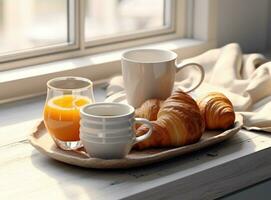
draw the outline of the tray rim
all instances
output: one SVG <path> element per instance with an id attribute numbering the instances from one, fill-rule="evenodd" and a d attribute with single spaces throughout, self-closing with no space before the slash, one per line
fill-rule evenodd
<path id="1" fill-rule="evenodd" d="M 39 128 L 42 124 L 44 126 L 43 120 L 39 121 L 32 132 L 28 138 L 29 143 L 41 153 L 61 162 L 86 168 L 109 169 L 120 169 L 137 167 L 166 160 L 175 157 L 190 153 L 207 147 L 212 146 L 230 138 L 236 134 L 242 128 L 243 124 L 243 117 L 240 113 L 236 113 L 236 120 L 233 128 L 224 131 L 219 134 L 209 138 L 205 140 L 201 140 L 196 143 L 180 147 L 171 148 L 151 155 L 148 155 L 143 158 L 131 158 L 117 159 L 107 160 L 96 158 L 90 158 L 85 155 L 81 154 L 81 156 L 73 156 L 67 153 L 63 150 L 57 149 L 60 151 L 53 151 L 50 149 L 46 149 L 39 145 L 38 140 L 35 136 L 39 130 Z M 69 162 L 66 160 L 69 159 Z"/>

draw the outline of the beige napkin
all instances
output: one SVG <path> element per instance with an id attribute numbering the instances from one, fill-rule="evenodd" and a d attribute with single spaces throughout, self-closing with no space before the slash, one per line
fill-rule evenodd
<path id="1" fill-rule="evenodd" d="M 244 127 L 249 130 L 261 130 L 271 132 L 271 62 L 267 62 L 263 55 L 259 54 L 243 54 L 238 44 L 228 44 L 222 48 L 210 50 L 198 56 L 183 61 L 183 63 L 195 62 L 203 65 L 206 75 L 203 84 L 193 92 L 195 96 L 198 96 L 213 91 L 219 91 L 225 94 L 232 102 L 235 108 L 235 111 L 240 112 L 244 117 Z M 195 75 L 199 73 L 195 69 L 191 68 L 187 71 L 181 70 L 176 76 L 176 80 L 175 87 L 186 88 L 190 87 L 195 79 Z M 112 79 L 107 89 L 108 96 L 123 90 L 122 76 L 119 76 Z"/>

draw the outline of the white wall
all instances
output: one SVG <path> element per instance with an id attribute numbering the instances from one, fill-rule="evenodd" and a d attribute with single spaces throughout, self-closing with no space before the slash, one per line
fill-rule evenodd
<path id="1" fill-rule="evenodd" d="M 269 0 L 218 0 L 217 4 L 218 8 L 217 17 L 217 34 L 218 46 L 222 46 L 228 43 L 233 42 L 237 42 L 242 46 L 243 51 L 248 52 L 266 52 L 269 43 L 271 48 L 271 42 L 268 36 L 271 36 L 270 15 L 269 16 L 271 1 Z"/>
<path id="2" fill-rule="evenodd" d="M 269 11 L 268 15 L 269 13 L 268 22 L 268 48 L 270 52 L 271 49 L 271 0 L 269 2 L 269 8 L 268 6 Z"/>

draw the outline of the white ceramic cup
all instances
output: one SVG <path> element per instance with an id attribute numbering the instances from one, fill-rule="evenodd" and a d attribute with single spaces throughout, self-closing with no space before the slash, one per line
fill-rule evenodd
<path id="1" fill-rule="evenodd" d="M 130 133 L 129 135 L 128 135 L 126 130 L 116 130 L 115 132 L 109 131 L 111 132 L 100 132 L 96 131 L 91 128 L 88 128 L 93 124 L 90 124 L 82 123 L 80 128 L 80 132 L 84 134 L 84 136 L 95 137 L 103 138 L 107 138 L 124 137 L 130 137 L 134 136 L 134 134 L 131 130 Z"/>
<path id="2" fill-rule="evenodd" d="M 140 106 L 144 101 L 148 99 L 153 98 L 165 99 L 170 96 L 174 85 L 175 77 L 176 72 L 180 71 L 180 70 L 190 66 L 194 66 L 198 68 L 201 74 L 200 80 L 194 86 L 183 92 L 190 92 L 197 88 L 202 82 L 204 78 L 204 70 L 202 66 L 196 63 L 189 63 L 184 65 L 176 63 L 177 54 L 169 50 L 155 49 L 136 49 L 125 52 L 122 56 L 122 72 L 125 90 L 128 103 L 136 108 Z"/>
<path id="3" fill-rule="evenodd" d="M 125 157 L 130 151 L 132 146 L 133 146 L 133 142 L 111 143 L 98 143 L 93 141 L 87 140 L 83 139 L 85 140 L 82 140 L 83 145 L 90 156 L 97 158 L 106 159 L 120 159 Z"/>
<path id="4" fill-rule="evenodd" d="M 134 136 L 131 135 L 131 136 L 112 137 L 98 137 L 90 135 L 85 134 L 85 132 L 81 132 L 80 137 L 80 138 L 91 141 L 98 143 L 119 143 L 129 141 L 134 139 Z"/>
<path id="5" fill-rule="evenodd" d="M 83 107 L 80 111 L 80 115 L 81 119 L 80 124 L 80 138 L 87 152 L 90 156 L 105 159 L 119 159 L 124 157 L 128 154 L 131 149 L 133 145 L 146 139 L 152 134 L 152 124 L 146 119 L 139 118 L 135 118 L 135 110 L 132 106 L 120 103 L 95 103 Z M 148 132 L 141 136 L 136 137 L 136 131 L 135 126 L 137 123 L 144 124 L 149 128 Z M 116 139 L 116 137 L 121 137 L 121 140 Z"/>

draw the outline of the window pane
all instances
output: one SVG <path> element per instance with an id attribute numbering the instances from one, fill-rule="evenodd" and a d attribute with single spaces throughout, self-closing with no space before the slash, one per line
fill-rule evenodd
<path id="1" fill-rule="evenodd" d="M 85 30 L 85 36 L 86 40 L 90 40 L 95 39 L 101 37 L 107 37 L 111 36 L 115 34 L 123 33 L 127 33 L 137 31 L 143 31 L 155 28 L 161 28 L 165 26 L 164 21 L 164 0 L 86 0 L 86 7 Z"/>
<path id="2" fill-rule="evenodd" d="M 5 53 L 21 50 L 31 49 L 31 48 L 48 46 L 53 44 L 66 43 L 68 34 L 67 33 L 67 0 L 0 0 L 0 54 Z"/>

